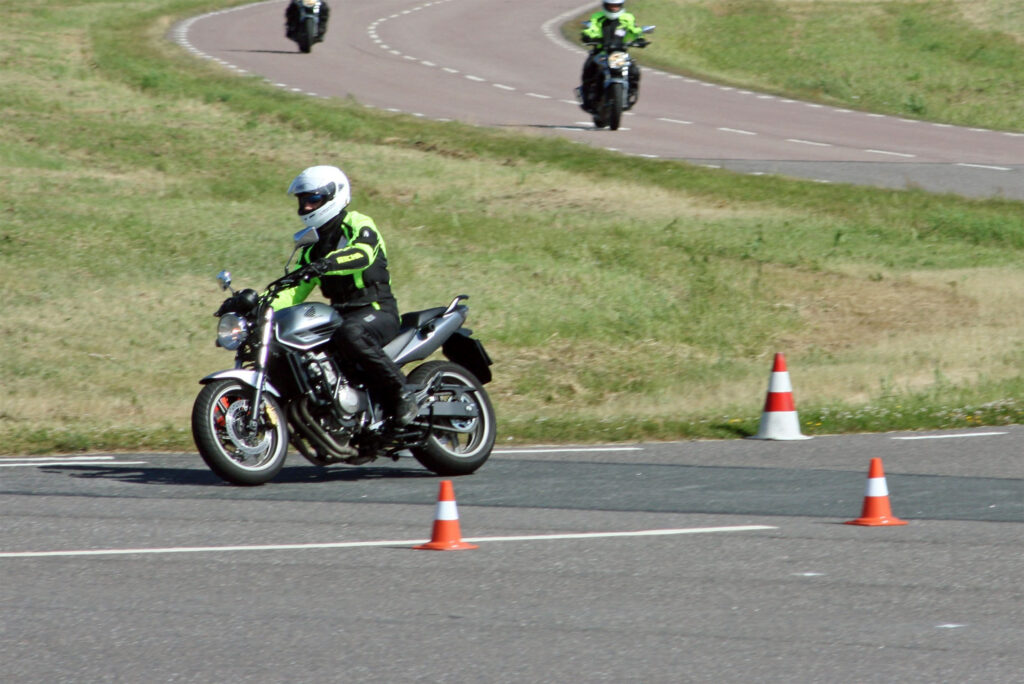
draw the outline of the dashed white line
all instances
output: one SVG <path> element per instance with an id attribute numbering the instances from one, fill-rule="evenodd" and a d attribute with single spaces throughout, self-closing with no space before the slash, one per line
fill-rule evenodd
<path id="1" fill-rule="evenodd" d="M 717 130 L 732 133 L 753 136 L 758 135 L 754 132 L 744 130 L 725 127 L 718 127 Z"/>
<path id="2" fill-rule="evenodd" d="M 895 440 L 919 440 L 942 439 L 965 438 L 996 436 L 1008 434 L 1006 431 L 999 431 L 995 432 L 983 432 L 960 434 L 938 435 L 904 436 L 898 436 L 891 438 Z"/>
<path id="3" fill-rule="evenodd" d="M 692 121 L 680 120 L 671 118 L 659 117 L 658 120 L 664 122 L 685 125 L 690 125 L 694 123 Z"/>
<path id="4" fill-rule="evenodd" d="M 873 149 L 866 149 L 865 152 L 905 158 L 913 158 L 917 155 L 906 153 L 902 153 L 893 151 Z"/>
<path id="5" fill-rule="evenodd" d="M 971 163 L 957 163 L 954 165 L 963 167 L 972 168 L 1000 171 L 1012 171 L 1013 169 L 1009 167 Z"/>
<path id="6" fill-rule="evenodd" d="M 787 142 L 814 146 L 827 147 L 831 147 L 834 145 L 827 143 L 819 142 L 800 139 L 787 139 Z"/>

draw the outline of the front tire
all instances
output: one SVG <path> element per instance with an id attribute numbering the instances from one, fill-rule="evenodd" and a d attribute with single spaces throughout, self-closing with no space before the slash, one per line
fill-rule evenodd
<path id="1" fill-rule="evenodd" d="M 470 474 L 483 465 L 489 457 L 496 438 L 496 423 L 493 407 L 487 393 L 474 375 L 461 365 L 444 361 L 431 361 L 418 366 L 409 376 L 409 382 L 424 387 L 432 387 L 430 397 L 436 402 L 460 402 L 475 407 L 474 416 L 466 418 L 435 418 L 424 444 L 410 449 L 414 457 L 425 467 L 438 475 L 449 476 Z M 429 407 L 416 420 L 417 425 L 429 421 Z"/>
<path id="2" fill-rule="evenodd" d="M 316 27 L 316 20 L 312 17 L 307 17 L 300 31 L 298 40 L 299 48 L 302 53 L 310 53 L 317 34 Z"/>
<path id="3" fill-rule="evenodd" d="M 610 130 L 614 131 L 619 129 L 624 105 L 623 84 L 617 82 L 610 85 L 606 96 L 607 110 L 607 119 Z"/>
<path id="4" fill-rule="evenodd" d="M 269 394 L 263 395 L 255 432 L 248 429 L 248 414 L 255 391 L 251 386 L 233 379 L 227 379 L 206 383 L 195 400 L 191 418 L 193 437 L 200 455 L 211 470 L 224 480 L 233 484 L 250 486 L 263 484 L 274 478 L 283 467 L 288 447 L 288 434 L 286 420 L 276 400 Z"/>

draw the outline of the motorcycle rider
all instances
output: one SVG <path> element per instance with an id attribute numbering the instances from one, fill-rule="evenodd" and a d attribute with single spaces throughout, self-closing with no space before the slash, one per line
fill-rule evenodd
<path id="1" fill-rule="evenodd" d="M 299 12 L 297 4 L 300 0 L 291 0 L 286 8 L 285 14 L 286 24 L 286 38 L 293 39 L 297 32 Z M 317 41 L 322 40 L 326 32 L 330 11 L 329 5 L 325 0 L 321 0 L 321 7 L 319 15 L 318 34 L 316 38 Z"/>
<path id="2" fill-rule="evenodd" d="M 408 425 L 419 411 L 413 393 L 406 390 L 406 378 L 396 363 L 384 352 L 383 347 L 397 335 L 400 327 L 398 305 L 391 291 L 385 242 L 371 217 L 347 209 L 352 196 L 348 177 L 337 166 L 319 165 L 304 169 L 290 184 L 287 192 L 298 199 L 298 213 L 306 226 L 317 230 L 320 239 L 302 250 L 296 263 L 306 281 L 279 294 L 272 304 L 275 310 L 301 303 L 318 283 L 323 295 L 345 319 L 332 336 L 331 345 L 340 366 L 350 380 L 363 383 L 379 402 L 394 426 Z"/>
<path id="3" fill-rule="evenodd" d="M 579 91 L 583 103 L 582 108 L 590 113 L 595 113 L 597 90 L 596 78 L 599 72 L 596 56 L 607 49 L 607 45 L 613 42 L 613 38 L 620 38 L 624 44 L 636 40 L 642 45 L 646 45 L 647 41 L 641 38 L 643 31 L 636 23 L 635 15 L 624 10 L 625 0 L 610 0 L 602 3 L 602 10 L 596 12 L 590 17 L 589 24 L 581 33 L 581 42 L 591 45 L 591 52 L 584 64 Z M 640 69 L 637 63 L 633 62 L 629 75 L 629 98 L 627 108 L 634 104 L 638 96 Z"/>

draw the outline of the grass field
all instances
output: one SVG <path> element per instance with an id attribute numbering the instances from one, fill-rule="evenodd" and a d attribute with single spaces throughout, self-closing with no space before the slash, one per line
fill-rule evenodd
<path id="1" fill-rule="evenodd" d="M 279 274 L 298 223 L 284 188 L 306 165 L 340 160 L 354 182 L 354 207 L 374 217 L 388 240 L 397 294 L 404 310 L 439 305 L 462 291 L 471 294 L 469 323 L 496 361 L 492 385 L 502 443 L 743 436 L 756 430 L 774 352 L 786 352 L 805 433 L 948 427 L 1020 422 L 1024 320 L 1016 296 L 1023 284 L 1024 204 L 734 175 L 672 162 L 635 159 L 571 144 L 375 112 L 352 102 L 311 101 L 187 56 L 164 37 L 173 20 L 237 3 L 208 0 L 54 0 L 42 8 L 0 0 L 5 20 L 0 29 L 0 277 L 6 296 L 0 364 L 0 453 L 111 449 L 192 449 L 187 419 L 200 377 L 231 364 L 230 354 L 214 348 L 214 311 L 222 297 L 212 276 L 228 267 L 240 286 L 259 286 Z M 871 3 L 637 3 L 643 23 L 679 21 L 676 12 L 774 8 L 784 16 L 860 10 Z M 936 115 L 946 120 L 1020 128 L 1019 93 L 994 88 L 990 121 L 972 105 Z M 973 3 L 972 21 L 983 31 L 1001 30 L 1021 64 L 1020 15 L 1013 3 Z M 718 45 L 658 58 L 737 83 L 753 76 L 710 64 Z M 788 89 L 782 64 L 755 83 Z M 880 31 L 911 60 L 920 53 L 893 31 Z M 965 20 L 936 9 L 935 20 L 953 32 Z M 596 197 L 617 197 L 616 212 L 594 213 Z M 882 25 L 902 21 L 883 10 L 898 3 L 876 3 Z M 853 74 L 859 62 L 852 44 L 846 59 Z"/>

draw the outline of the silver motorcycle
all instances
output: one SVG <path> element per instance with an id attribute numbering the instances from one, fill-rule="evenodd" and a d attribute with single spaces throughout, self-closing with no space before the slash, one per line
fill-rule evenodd
<path id="1" fill-rule="evenodd" d="M 261 294 L 251 289 L 233 291 L 229 272 L 218 274 L 223 288 L 232 292 L 218 310 L 217 346 L 235 352 L 235 366 L 201 378 L 202 388 L 194 403 L 191 419 L 194 442 L 206 465 L 225 481 L 239 485 L 260 485 L 273 479 L 283 467 L 289 445 L 316 466 L 365 464 L 384 456 L 396 460 L 406 451 L 431 472 L 444 476 L 468 474 L 483 466 L 495 443 L 496 425 L 493 405 L 483 385 L 491 380 L 491 360 L 482 344 L 463 324 L 468 316 L 467 295 L 458 295 L 446 306 L 402 314 L 399 334 L 383 349 L 400 367 L 440 352 L 448 360 L 428 360 L 414 368 L 406 377 L 419 407 L 418 416 L 407 426 L 394 427 L 373 397 L 372 389 L 348 380 L 330 353 L 329 340 L 344 318 L 325 302 L 307 302 L 276 311 L 270 306 L 277 294 L 308 279 L 299 269 L 271 282 Z M 317 230 L 310 228 L 295 234 L 295 251 L 318 240 Z"/>

